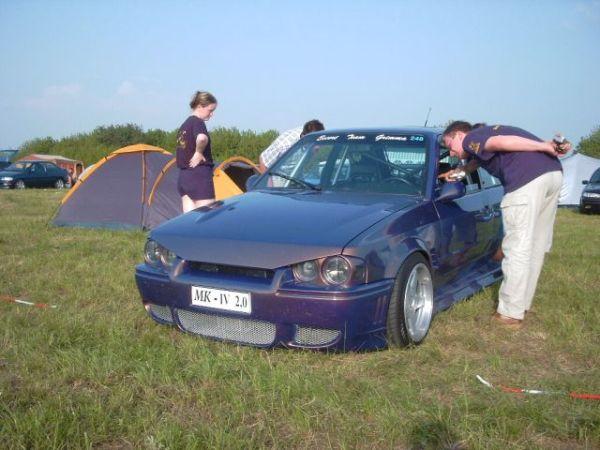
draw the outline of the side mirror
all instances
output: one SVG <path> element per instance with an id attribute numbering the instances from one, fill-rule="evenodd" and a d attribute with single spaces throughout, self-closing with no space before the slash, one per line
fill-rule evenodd
<path id="1" fill-rule="evenodd" d="M 589 180 L 583 180 L 582 183 L 583 185 L 587 185 L 589 182 Z"/>
<path id="2" fill-rule="evenodd" d="M 448 202 L 464 196 L 466 191 L 465 186 L 460 180 L 456 182 L 448 182 L 443 185 L 440 193 L 437 198 L 437 201 L 444 202 Z"/>
<path id="3" fill-rule="evenodd" d="M 254 186 L 260 177 L 260 175 L 256 174 L 249 176 L 245 183 L 245 187 L 246 191 L 250 191 Z"/>

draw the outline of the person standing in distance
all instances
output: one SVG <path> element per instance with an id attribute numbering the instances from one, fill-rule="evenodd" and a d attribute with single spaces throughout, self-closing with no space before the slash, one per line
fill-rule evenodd
<path id="1" fill-rule="evenodd" d="M 177 165 L 180 170 L 178 181 L 178 192 L 182 199 L 182 205 L 184 213 L 211 203 L 215 198 L 213 179 L 213 163 L 210 137 L 206 127 L 205 122 L 211 118 L 217 106 L 217 100 L 213 95 L 207 92 L 197 91 L 193 96 L 189 106 L 193 111 L 180 127 L 177 136 L 176 161 Z"/>
<path id="2" fill-rule="evenodd" d="M 263 173 L 284 153 L 294 144 L 305 135 L 312 132 L 324 130 L 323 124 L 318 120 L 314 119 L 305 123 L 303 127 L 298 127 L 284 131 L 259 155 L 260 170 Z"/>
<path id="3" fill-rule="evenodd" d="M 545 255 L 551 248 L 554 223 L 562 180 L 562 167 L 556 155 L 570 150 L 570 143 L 558 144 L 553 141 L 543 141 L 534 135 L 520 128 L 508 126 L 484 126 L 474 129 L 469 122 L 457 121 L 450 124 L 444 132 L 442 138 L 451 155 L 468 161 L 465 165 L 440 175 L 448 181 L 460 171 L 471 172 L 481 166 L 502 182 L 505 194 L 501 203 L 504 234 L 502 249 L 504 256 L 502 263 L 503 279 L 499 292 L 498 308 L 493 317 L 495 321 L 515 328 L 520 326 L 526 312 L 530 309 Z"/>

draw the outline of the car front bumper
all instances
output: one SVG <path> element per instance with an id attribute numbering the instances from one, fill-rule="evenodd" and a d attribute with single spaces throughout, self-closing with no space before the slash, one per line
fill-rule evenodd
<path id="1" fill-rule="evenodd" d="M 279 287 L 277 274 L 270 283 L 248 279 L 226 280 L 216 277 L 171 277 L 163 271 L 141 264 L 136 267 L 136 280 L 145 308 L 153 319 L 159 323 L 175 325 L 184 331 L 215 339 L 268 348 L 273 347 L 293 347 L 340 350 L 355 350 L 383 348 L 387 345 L 385 335 L 388 304 L 394 280 L 386 280 L 360 285 L 348 289 L 292 290 Z M 196 285 L 251 293 L 252 310 L 251 314 L 217 310 L 191 304 L 191 288 Z"/>
<path id="2" fill-rule="evenodd" d="M 584 212 L 600 212 L 600 198 L 594 197 L 582 197 L 580 203 L 580 210 Z"/>

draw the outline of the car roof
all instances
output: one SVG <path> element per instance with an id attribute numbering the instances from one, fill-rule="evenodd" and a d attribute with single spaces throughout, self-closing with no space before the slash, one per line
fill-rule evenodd
<path id="1" fill-rule="evenodd" d="M 443 128 L 431 127 L 407 126 L 401 127 L 392 127 L 354 128 L 332 129 L 328 129 L 310 134 L 333 134 L 356 133 L 381 133 L 400 134 L 415 133 L 431 135 L 438 135 L 443 132 Z"/>
<path id="2" fill-rule="evenodd" d="M 29 163 L 45 163 L 53 165 L 57 165 L 50 161 L 40 160 L 19 160 L 21 161 L 17 161 L 13 162 L 13 164 L 20 163 L 24 163 L 22 164 Z"/>

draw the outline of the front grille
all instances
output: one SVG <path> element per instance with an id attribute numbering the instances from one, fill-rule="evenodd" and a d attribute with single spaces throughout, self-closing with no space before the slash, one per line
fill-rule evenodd
<path id="1" fill-rule="evenodd" d="M 328 344 L 333 342 L 339 338 L 341 331 L 339 330 L 315 328 L 307 327 L 297 326 L 293 342 L 299 345 L 318 346 Z"/>
<path id="2" fill-rule="evenodd" d="M 174 323 L 170 308 L 166 306 L 150 304 L 149 312 L 151 316 L 155 319 L 172 324 Z"/>
<path id="3" fill-rule="evenodd" d="M 193 272 L 195 271 L 202 272 L 209 274 L 216 274 L 234 277 L 235 276 L 241 276 L 261 279 L 271 281 L 274 275 L 274 271 L 265 269 L 233 266 L 207 263 L 193 261 L 189 261 L 188 264 L 189 270 Z"/>
<path id="4" fill-rule="evenodd" d="M 276 328 L 275 324 L 269 322 L 247 319 L 226 317 L 201 313 L 180 309 L 175 309 L 175 313 L 182 327 L 185 331 L 204 336 L 254 345 L 269 345 L 274 342 L 276 333 Z"/>

